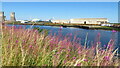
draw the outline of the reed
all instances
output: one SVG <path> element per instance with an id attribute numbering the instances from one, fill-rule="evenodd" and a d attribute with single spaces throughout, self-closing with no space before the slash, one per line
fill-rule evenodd
<path id="1" fill-rule="evenodd" d="M 2 30 L 3 33 L 1 38 L 2 42 L 2 66 L 118 66 L 120 65 L 118 59 L 117 55 L 116 57 L 115 55 L 118 49 L 114 49 L 114 42 L 116 42 L 112 39 L 111 38 L 107 45 L 103 47 L 100 47 L 100 43 L 98 40 L 95 45 L 88 48 L 89 47 L 85 47 L 78 43 L 79 39 L 75 37 L 73 41 L 69 40 L 71 39 L 71 34 L 66 35 L 68 36 L 63 36 L 62 34 L 54 35 L 48 35 L 46 34 L 47 32 L 43 30 L 39 32 L 37 29 L 26 29 L 22 27 L 18 27 L 12 26 L 13 27 L 8 26 L 4 26 L 3 25 Z M 86 46 L 86 41 L 85 44 Z M 87 38 L 86 39 L 87 41 Z"/>

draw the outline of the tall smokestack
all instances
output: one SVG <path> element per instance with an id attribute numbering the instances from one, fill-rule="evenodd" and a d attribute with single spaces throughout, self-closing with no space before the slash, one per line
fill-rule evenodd
<path id="1" fill-rule="evenodd" d="M 0 22 L 4 22 L 5 21 L 4 16 L 4 12 L 0 12 Z"/>
<path id="2" fill-rule="evenodd" d="M 11 12 L 10 17 L 10 21 L 15 22 L 16 21 L 15 16 L 15 12 Z"/>

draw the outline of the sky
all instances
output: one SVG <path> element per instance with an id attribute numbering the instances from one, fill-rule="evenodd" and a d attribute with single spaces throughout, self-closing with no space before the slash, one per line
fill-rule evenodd
<path id="1" fill-rule="evenodd" d="M 2 2 L 0 2 L 0 10 L 2 10 Z"/>
<path id="2" fill-rule="evenodd" d="M 7 19 L 10 19 L 10 12 L 15 12 L 16 14 L 16 19 L 19 20 L 29 20 L 34 18 L 38 18 L 44 20 L 50 19 L 54 17 L 54 19 L 63 19 L 80 18 L 108 18 L 108 20 L 112 23 L 117 23 L 118 21 L 118 2 L 2 2 L 2 11 L 6 12 L 5 13 L 5 17 L 6 15 Z"/>
<path id="3" fill-rule="evenodd" d="M 7 2 L 116 2 L 120 1 L 120 0 L 2 0 L 0 1 Z"/>

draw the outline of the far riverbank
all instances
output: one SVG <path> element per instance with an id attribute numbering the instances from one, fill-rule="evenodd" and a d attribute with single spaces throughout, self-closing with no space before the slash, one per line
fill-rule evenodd
<path id="1" fill-rule="evenodd" d="M 120 28 L 113 27 L 105 26 L 101 26 L 97 24 L 88 24 L 90 25 L 86 24 L 65 24 L 51 23 L 6 23 L 9 24 L 22 25 L 39 25 L 43 26 L 41 25 L 46 26 L 53 26 L 67 28 L 68 27 L 79 28 L 86 29 L 99 30 L 113 30 L 120 31 Z"/>

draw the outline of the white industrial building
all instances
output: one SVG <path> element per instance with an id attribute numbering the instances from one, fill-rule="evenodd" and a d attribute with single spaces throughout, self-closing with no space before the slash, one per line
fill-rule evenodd
<path id="1" fill-rule="evenodd" d="M 52 23 L 66 23 L 79 24 L 101 24 L 108 23 L 109 22 L 107 18 L 77 18 L 79 19 L 74 19 L 62 20 L 52 20 Z"/>
<path id="2" fill-rule="evenodd" d="M 70 23 L 70 20 L 51 20 L 52 23 Z"/>
<path id="3" fill-rule="evenodd" d="M 15 20 L 18 21 L 21 23 L 29 23 L 29 21 L 25 20 Z"/>
<path id="4" fill-rule="evenodd" d="M 41 19 L 33 19 L 32 22 L 36 22 L 43 21 Z"/>

